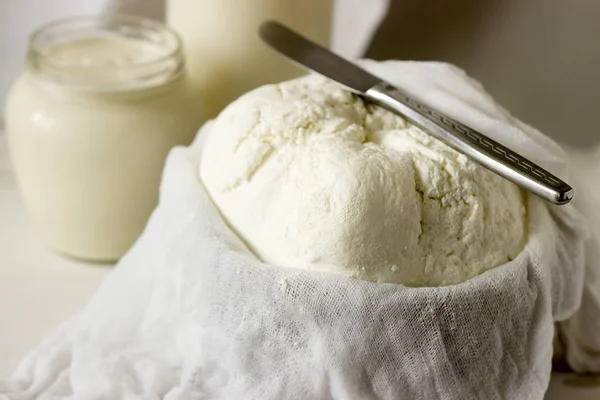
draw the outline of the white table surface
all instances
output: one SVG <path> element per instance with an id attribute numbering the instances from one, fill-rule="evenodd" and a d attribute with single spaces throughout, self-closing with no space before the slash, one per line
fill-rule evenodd
<path id="1" fill-rule="evenodd" d="M 0 127 L 0 378 L 9 375 L 16 367 L 20 359 L 39 342 L 41 338 L 61 322 L 84 307 L 103 279 L 110 271 L 110 266 L 89 264 L 62 258 L 46 248 L 30 229 L 24 208 L 14 182 L 7 153 L 5 134 Z M 571 398 L 579 400 L 600 400 L 600 377 L 592 378 L 577 377 L 571 374 L 562 374 L 554 373 L 545 400 L 559 400 Z"/>

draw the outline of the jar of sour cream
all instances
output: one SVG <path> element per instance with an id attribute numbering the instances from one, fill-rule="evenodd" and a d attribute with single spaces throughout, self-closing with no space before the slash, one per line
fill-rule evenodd
<path id="1" fill-rule="evenodd" d="M 63 20 L 41 27 L 30 38 L 26 72 L 15 83 L 8 96 L 5 117 L 10 152 L 22 196 L 35 229 L 56 250 L 69 256 L 96 261 L 113 261 L 122 256 L 139 235 L 157 202 L 161 171 L 168 152 L 173 146 L 189 144 L 202 121 L 197 97 L 189 90 L 180 39 L 172 30 L 157 22 L 125 15 L 104 15 Z"/>

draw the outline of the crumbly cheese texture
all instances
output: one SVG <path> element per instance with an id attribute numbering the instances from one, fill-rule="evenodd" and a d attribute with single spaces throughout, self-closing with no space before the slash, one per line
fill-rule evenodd
<path id="1" fill-rule="evenodd" d="M 309 76 L 277 84 L 265 86 L 248 93 L 229 105 L 216 119 L 206 139 L 200 170 L 201 180 L 226 221 L 260 259 L 271 265 L 332 272 L 360 279 L 416 286 L 439 286 L 459 283 L 510 260 L 522 250 L 525 236 L 525 210 L 523 194 L 515 185 L 488 171 L 390 112 L 368 103 L 320 77 Z"/>

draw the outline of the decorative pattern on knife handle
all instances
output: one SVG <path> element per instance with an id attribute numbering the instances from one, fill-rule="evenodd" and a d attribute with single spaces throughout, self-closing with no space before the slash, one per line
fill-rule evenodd
<path id="1" fill-rule="evenodd" d="M 469 141 L 487 149 L 489 153 L 507 164 L 510 164 L 521 171 L 529 173 L 552 187 L 559 189 L 568 185 L 553 175 L 541 168 L 531 163 L 511 150 L 474 130 L 408 97 L 389 84 L 386 89 L 386 91 L 404 104 L 428 116 L 430 120 L 451 130 L 460 134 Z"/>

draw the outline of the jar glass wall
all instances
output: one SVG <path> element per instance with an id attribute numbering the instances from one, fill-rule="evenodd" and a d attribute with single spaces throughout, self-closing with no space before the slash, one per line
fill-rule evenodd
<path id="1" fill-rule="evenodd" d="M 200 105 L 190 89 L 180 39 L 172 30 L 157 22 L 125 15 L 103 15 L 62 20 L 42 27 L 30 37 L 27 71 L 14 83 L 7 99 L 6 124 L 10 150 L 18 183 L 28 212 L 36 230 L 56 250 L 75 257 L 99 261 L 115 261 L 130 247 L 142 230 L 157 201 L 161 171 L 168 152 L 173 146 L 187 144 L 191 141 L 202 120 Z"/>

